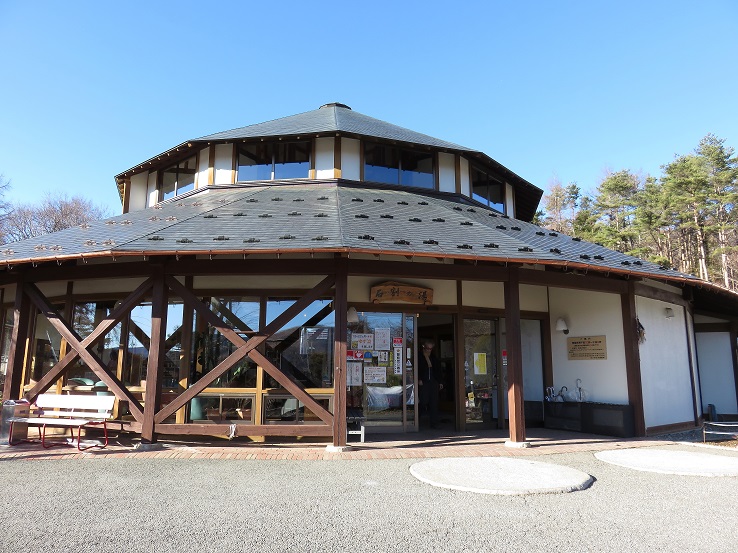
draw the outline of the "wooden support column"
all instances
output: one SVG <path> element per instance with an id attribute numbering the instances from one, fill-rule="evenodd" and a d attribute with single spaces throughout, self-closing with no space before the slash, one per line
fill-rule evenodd
<path id="1" fill-rule="evenodd" d="M 638 327 L 634 283 L 631 279 L 628 283 L 628 288 L 626 292 L 621 294 L 621 305 L 623 325 L 627 383 L 629 402 L 633 409 L 634 417 L 634 428 L 636 436 L 641 437 L 646 435 L 645 419 L 644 414 L 639 349 L 637 334 Z"/>
<path id="2" fill-rule="evenodd" d="M 15 298 L 13 324 L 8 355 L 7 368 L 3 393 L 3 400 L 16 399 L 21 399 L 23 368 L 26 356 L 26 348 L 29 324 L 31 316 L 31 303 L 24 291 L 24 280 L 21 275 L 16 284 L 16 293 Z"/>
<path id="3" fill-rule="evenodd" d="M 346 373 L 347 365 L 346 361 L 347 351 L 347 262 L 347 258 L 340 258 L 336 260 L 337 265 L 336 270 L 334 304 L 334 316 L 335 320 L 334 337 L 334 390 L 333 413 L 333 445 L 339 447 L 347 446 L 347 426 L 346 417 L 347 377 Z"/>
<path id="4" fill-rule="evenodd" d="M 465 340 L 464 327 L 462 281 L 456 280 L 457 302 L 457 311 L 455 319 L 454 332 L 455 356 L 456 410 L 455 430 L 461 432 L 465 431 L 466 423 L 466 400 L 467 402 L 465 379 Z"/>
<path id="5" fill-rule="evenodd" d="M 144 412 L 141 435 L 143 443 L 155 443 L 155 415 L 159 410 L 161 402 L 161 395 L 166 349 L 165 345 L 168 303 L 168 290 L 164 279 L 163 268 L 156 277 L 152 292 L 151 347 L 149 353 L 149 360 L 146 377 Z"/>
<path id="6" fill-rule="evenodd" d="M 194 318 L 194 309 L 186 307 L 183 303 L 183 311 L 181 341 L 181 350 L 178 382 L 180 391 L 184 391 L 189 385 L 190 371 L 192 356 L 193 328 Z M 176 422 L 183 425 L 186 421 L 186 406 L 184 406 L 176 412 Z M 188 275 L 185 279 L 185 287 L 191 291 L 194 286 L 194 278 Z"/>
<path id="7" fill-rule="evenodd" d="M 504 283 L 505 305 L 506 343 L 508 358 L 507 374 L 508 378 L 508 403 L 510 434 L 510 441 L 514 444 L 525 443 L 525 425 L 522 366 L 522 348 L 520 314 L 519 277 L 517 268 L 510 268 L 508 280 Z"/>

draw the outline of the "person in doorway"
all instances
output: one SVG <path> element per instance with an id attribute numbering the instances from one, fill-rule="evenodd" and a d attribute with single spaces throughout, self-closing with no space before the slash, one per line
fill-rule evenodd
<path id="1" fill-rule="evenodd" d="M 430 339 L 424 339 L 421 343 L 421 350 L 418 361 L 419 372 L 418 379 L 420 402 L 420 411 L 421 417 L 427 414 L 431 428 L 437 428 L 439 415 L 439 392 L 443 389 L 441 367 L 440 360 L 433 354 L 434 342 Z"/>

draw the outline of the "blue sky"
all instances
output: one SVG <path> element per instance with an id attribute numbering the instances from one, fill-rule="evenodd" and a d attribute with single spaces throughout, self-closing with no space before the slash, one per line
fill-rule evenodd
<path id="1" fill-rule="evenodd" d="M 340 101 L 365 114 L 482 151 L 544 190 L 555 176 L 565 183 L 576 181 L 584 190 L 596 187 L 606 170 L 628 169 L 659 175 L 659 166 L 692 149 L 710 131 L 738 148 L 738 3 L 733 0 L 694 1 L 622 1 L 352 2 L 167 2 L 67 2 L 0 0 L 0 173 L 12 180 L 11 200 L 34 202 L 47 190 L 83 195 L 120 213 L 114 175 L 189 138 L 310 110 L 330 101 Z"/>

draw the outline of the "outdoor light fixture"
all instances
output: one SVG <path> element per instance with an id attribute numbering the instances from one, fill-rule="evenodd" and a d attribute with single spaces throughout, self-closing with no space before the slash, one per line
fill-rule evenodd
<path id="1" fill-rule="evenodd" d="M 350 307 L 347 312 L 347 322 L 350 323 L 358 323 L 359 321 L 359 317 L 357 311 L 355 307 Z"/>
<path id="2" fill-rule="evenodd" d="M 562 331 L 565 335 L 570 333 L 566 322 L 564 318 L 559 318 L 557 319 L 555 329 L 558 331 Z"/>
<path id="3" fill-rule="evenodd" d="M 671 308 L 665 308 L 664 311 L 664 315 L 666 319 L 669 319 L 674 318 L 675 315 L 673 309 Z"/>

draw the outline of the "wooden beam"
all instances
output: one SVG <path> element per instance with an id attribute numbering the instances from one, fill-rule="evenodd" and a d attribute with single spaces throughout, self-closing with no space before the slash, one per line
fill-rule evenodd
<path id="1" fill-rule="evenodd" d="M 152 280 L 148 279 L 132 292 L 114 309 L 98 325 L 85 339 L 80 342 L 80 346 L 87 349 L 93 346 L 101 339 L 117 324 L 129 314 L 131 310 L 139 304 L 141 300 L 148 292 L 152 285 Z M 35 401 L 36 397 L 47 390 L 53 383 L 79 356 L 79 352 L 75 348 L 70 350 L 67 346 L 67 351 L 59 362 L 46 374 L 38 382 L 25 396 L 30 402 Z"/>
<path id="2" fill-rule="evenodd" d="M 698 424 L 701 414 L 698 408 L 698 396 L 694 362 L 694 352 L 691 338 L 695 335 L 691 331 L 690 325 L 689 308 L 683 308 L 685 334 L 688 356 L 688 361 L 690 381 L 692 394 L 694 421 L 696 426 Z"/>
<path id="3" fill-rule="evenodd" d="M 81 359 L 108 387 L 119 399 L 129 402 L 129 410 L 136 420 L 142 422 L 143 414 L 140 404 L 134 396 L 129 392 L 118 378 L 107 370 L 99 356 L 83 347 L 81 338 L 60 316 L 56 310 L 48 303 L 43 295 L 33 283 L 26 283 L 24 287 L 25 293 L 47 319 L 50 324 L 66 339 L 70 347 L 77 351 Z"/>
<path id="4" fill-rule="evenodd" d="M 13 328 L 11 333 L 10 342 L 3 394 L 3 400 L 16 399 L 21 398 L 23 369 L 24 365 L 28 332 L 31 315 L 31 305 L 27 296 L 24 292 L 24 281 L 21 276 L 16 285 L 15 301 L 13 311 Z"/>
<path id="5" fill-rule="evenodd" d="M 454 280 L 503 281 L 507 279 L 507 269 L 497 264 L 480 263 L 476 265 L 444 264 L 415 262 L 411 263 L 392 261 L 356 260 L 350 259 L 347 272 L 351 276 L 373 276 L 391 278 L 428 278 Z"/>
<path id="6" fill-rule="evenodd" d="M 634 427 L 636 436 L 642 437 L 646 435 L 645 417 L 644 413 L 639 348 L 637 337 L 637 314 L 633 281 L 628 281 L 628 292 L 621 294 L 621 306 L 623 326 L 627 384 L 629 401 L 634 413 Z"/>
<path id="7" fill-rule="evenodd" d="M 687 307 L 692 303 L 680 294 L 652 287 L 642 282 L 634 282 L 634 292 L 636 295 L 677 305 Z"/>
<path id="8" fill-rule="evenodd" d="M 507 375 L 508 379 L 508 407 L 510 430 L 510 441 L 516 443 L 525 441 L 525 425 L 522 364 L 522 348 L 520 314 L 520 292 L 517 268 L 510 268 L 510 275 L 504 286 L 505 304 L 506 344 L 508 355 Z"/>
<path id="9" fill-rule="evenodd" d="M 208 180 L 207 184 L 210 185 L 214 184 L 214 174 L 215 168 L 214 170 L 215 156 L 215 145 L 210 143 L 209 149 L 208 172 Z"/>
<path id="10" fill-rule="evenodd" d="M 327 424 L 334 426 L 334 416 L 328 411 L 309 394 L 306 391 L 302 384 L 292 376 L 282 371 L 256 349 L 251 349 L 248 353 L 249 357 L 260 366 L 282 386 L 287 391 L 300 401 L 316 415 Z"/>
<path id="11" fill-rule="evenodd" d="M 347 438 L 346 408 L 347 402 L 347 332 L 347 297 L 348 289 L 347 258 L 338 258 L 336 262 L 335 290 L 334 301 L 334 315 L 335 319 L 334 330 L 334 391 L 333 414 L 333 445 L 339 447 L 346 446 Z"/>
<path id="12" fill-rule="evenodd" d="M 458 153 L 454 154 L 455 172 L 455 190 L 456 194 L 461 194 L 461 159 Z"/>
<path id="13" fill-rule="evenodd" d="M 131 180 L 129 176 L 124 179 L 124 189 L 122 209 L 122 214 L 129 213 L 130 209 Z"/>
<path id="14" fill-rule="evenodd" d="M 613 293 L 623 293 L 627 291 L 629 281 L 625 281 L 612 278 L 598 276 L 591 274 L 585 276 L 581 274 L 569 272 L 565 273 L 553 271 L 543 271 L 528 269 L 519 269 L 520 284 L 526 284 L 595 291 L 599 291 Z"/>
<path id="15" fill-rule="evenodd" d="M 164 370 L 166 353 L 165 349 L 168 303 L 167 288 L 164 279 L 163 268 L 160 268 L 159 273 L 156 278 L 153 285 L 151 324 L 151 337 L 146 377 L 144 413 L 142 424 L 141 438 L 144 443 L 152 443 L 156 441 L 156 437 L 154 433 L 155 415 L 160 408 L 161 400 L 162 381 Z"/>
<path id="16" fill-rule="evenodd" d="M 334 178 L 341 178 L 342 174 L 341 163 L 342 162 L 341 155 L 341 140 L 342 140 L 340 136 L 336 136 L 334 139 Z"/>
<path id="17" fill-rule="evenodd" d="M 181 390 L 186 389 L 189 384 L 192 355 L 194 313 L 194 309 L 183 306 L 183 314 L 181 340 L 181 352 L 179 368 L 178 383 Z M 177 423 L 186 423 L 186 409 L 183 407 L 177 411 L 176 416 Z M 185 279 L 185 287 L 191 290 L 193 287 L 193 277 L 188 275 Z"/>

